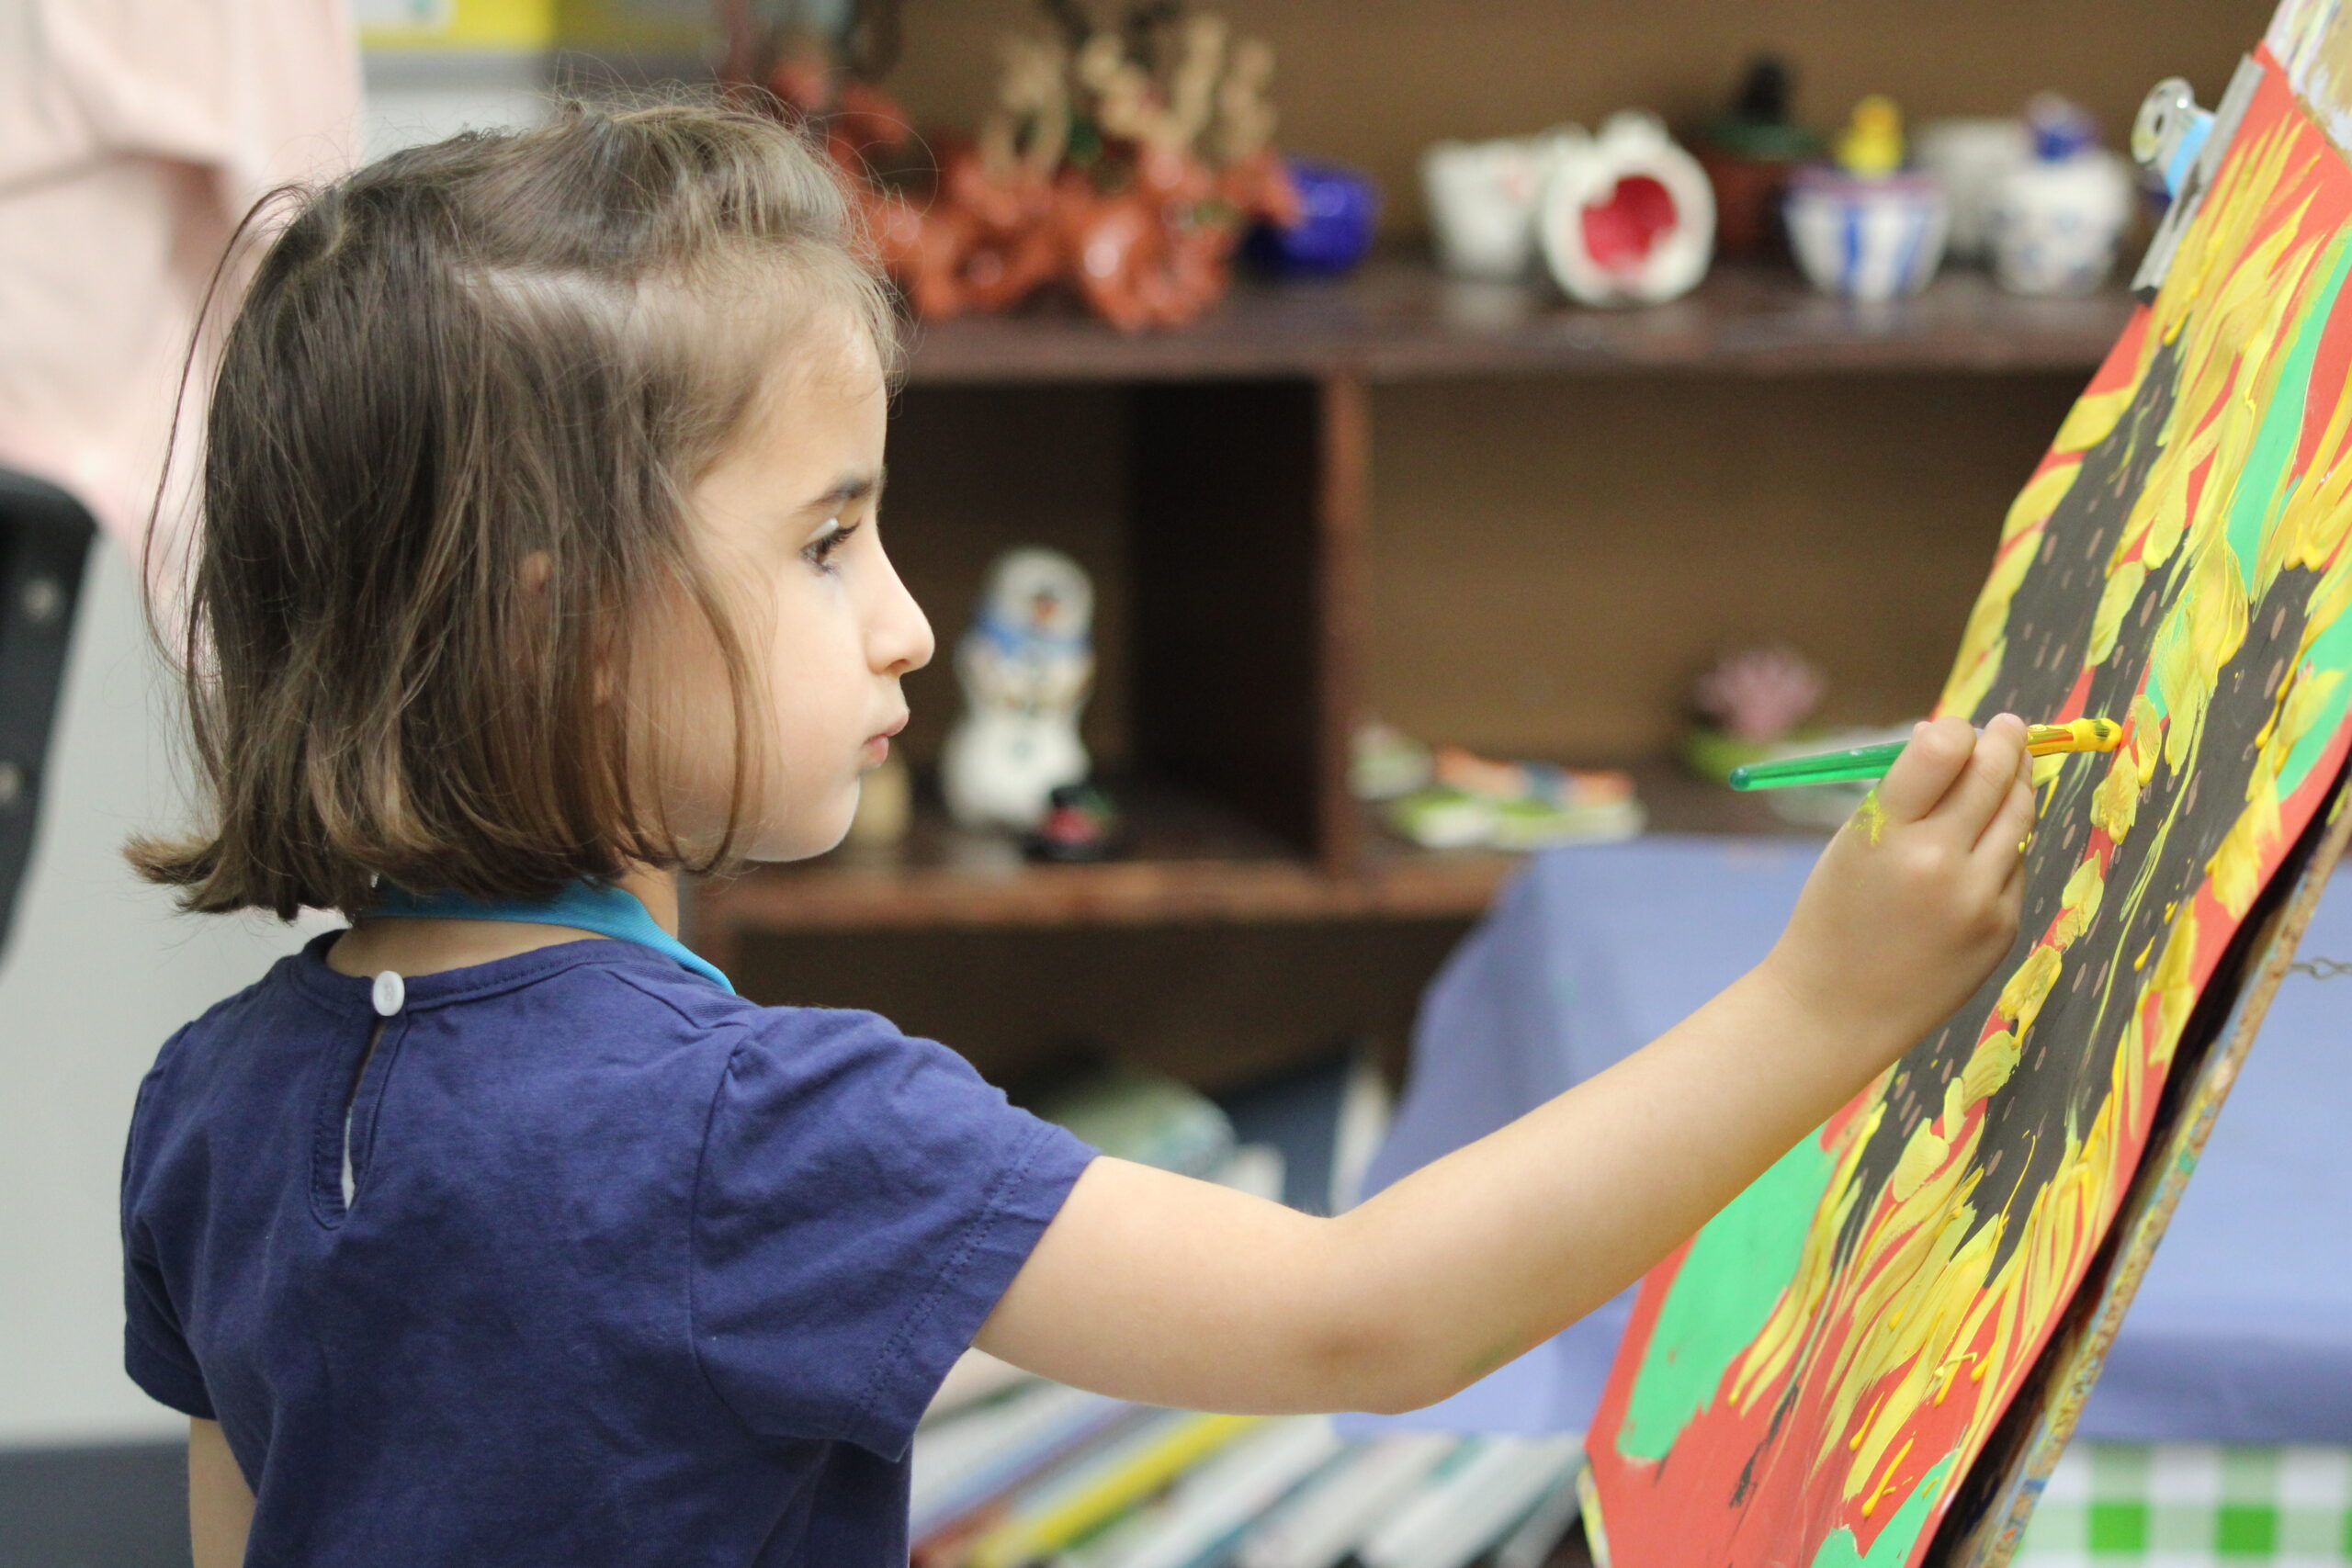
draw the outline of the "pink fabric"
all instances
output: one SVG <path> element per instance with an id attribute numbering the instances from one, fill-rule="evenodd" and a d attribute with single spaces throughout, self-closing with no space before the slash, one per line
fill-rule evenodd
<path id="1" fill-rule="evenodd" d="M 360 94 L 356 36 L 344 0 L 0 0 L 0 463 L 39 474 L 76 492 L 116 540 L 137 554 L 155 496 L 180 373 L 205 291 L 228 237 L 251 204 L 277 183 L 340 174 L 357 153 Z M 197 362 L 171 476 L 179 500 L 166 503 L 157 566 L 168 570 L 183 523 L 209 361 Z"/>

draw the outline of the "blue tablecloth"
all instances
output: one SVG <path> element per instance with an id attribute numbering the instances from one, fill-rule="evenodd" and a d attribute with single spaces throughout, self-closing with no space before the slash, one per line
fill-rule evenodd
<path id="1" fill-rule="evenodd" d="M 2261 1442 L 2352 1440 L 2352 977 L 2325 981 L 2295 972 L 2284 982 L 2109 1357 L 2079 1431 L 2093 1438 Z M 1395 1125 L 1366 1176 L 1368 1192 L 1481 1135 L 1616 1061 L 1672 1025 L 1762 957 L 1781 928 L 1818 846 L 1804 840 L 1652 838 L 1623 845 L 1557 851 L 1534 858 L 1432 983 L 1417 1029 L 1411 1077 Z M 1630 1303 L 1630 1293 L 1452 1400 L 1394 1423 L 1504 1433 L 1584 1429 L 1597 1404 Z M 2324 897 L 2301 955 L 2352 960 L 2352 872 Z"/>

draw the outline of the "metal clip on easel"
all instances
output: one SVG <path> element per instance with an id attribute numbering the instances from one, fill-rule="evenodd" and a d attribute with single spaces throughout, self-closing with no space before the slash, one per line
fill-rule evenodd
<path id="1" fill-rule="evenodd" d="M 2188 83 L 2176 76 L 2159 83 L 2145 97 L 2136 118 L 2131 140 L 2132 153 L 2141 165 L 2160 177 L 2172 201 L 2132 281 L 2132 291 L 2143 300 L 2153 299 L 2168 272 L 2181 237 L 2193 220 L 2261 80 L 2261 68 L 2250 58 L 2243 58 L 2219 107 L 2211 112 L 2198 107 Z"/>
<path id="2" fill-rule="evenodd" d="M 2168 77 L 2148 93 L 2138 111 L 2130 140 L 2134 161 L 2162 177 L 2168 195 L 2177 197 L 2213 127 L 2214 114 L 2197 107 L 2191 85 L 2180 77 Z"/>

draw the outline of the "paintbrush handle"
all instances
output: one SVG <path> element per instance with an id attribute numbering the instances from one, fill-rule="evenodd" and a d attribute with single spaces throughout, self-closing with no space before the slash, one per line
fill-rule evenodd
<path id="1" fill-rule="evenodd" d="M 1890 769 L 1904 749 L 1905 742 L 1890 742 L 1856 749 L 1736 767 L 1730 772 L 1729 782 L 1735 790 L 1748 790 L 1879 779 Z"/>

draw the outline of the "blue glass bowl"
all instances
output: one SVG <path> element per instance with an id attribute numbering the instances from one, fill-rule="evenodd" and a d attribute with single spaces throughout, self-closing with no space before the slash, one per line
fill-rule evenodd
<path id="1" fill-rule="evenodd" d="M 1369 175 L 1346 166 L 1285 156 L 1284 165 L 1300 194 L 1301 221 L 1288 229 L 1260 222 L 1247 237 L 1245 254 L 1255 265 L 1273 274 L 1330 276 L 1346 272 L 1362 261 L 1373 243 L 1379 205 L 1378 189 Z"/>

